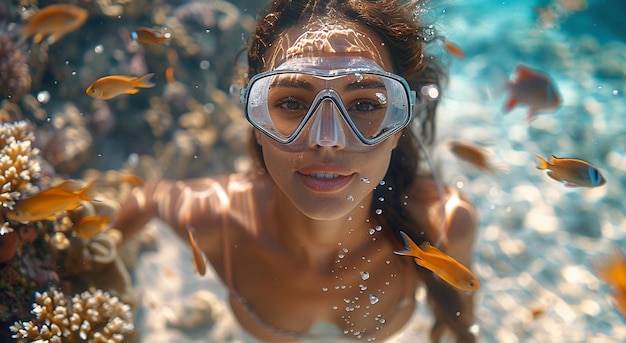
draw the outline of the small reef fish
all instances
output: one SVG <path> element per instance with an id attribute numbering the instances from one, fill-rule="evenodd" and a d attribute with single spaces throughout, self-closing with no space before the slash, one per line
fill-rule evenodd
<path id="1" fill-rule="evenodd" d="M 198 246 L 195 237 L 193 233 L 193 228 L 188 228 L 188 232 L 190 243 L 192 249 L 193 257 L 194 264 L 199 275 L 204 276 L 206 272 L 207 266 L 206 261 L 204 255 Z"/>
<path id="2" fill-rule="evenodd" d="M 537 169 L 542 170 L 550 170 L 546 173 L 550 178 L 563 183 L 569 187 L 598 187 L 604 185 L 606 181 L 599 170 L 586 161 L 572 158 L 558 158 L 551 154 L 549 161 L 536 154 L 538 161 Z"/>
<path id="3" fill-rule="evenodd" d="M 546 74 L 523 65 L 518 65 L 516 69 L 516 73 L 513 81 L 508 82 L 506 87 L 510 93 L 504 109 L 506 113 L 510 112 L 513 108 L 519 105 L 525 105 L 530 107 L 527 116 L 527 123 L 532 122 L 539 111 L 554 111 L 561 105 L 562 101 L 560 94 L 553 81 Z"/>
<path id="4" fill-rule="evenodd" d="M 473 144 L 456 140 L 454 140 L 449 142 L 449 146 L 450 150 L 455 156 L 480 170 L 484 172 L 490 173 L 494 175 L 496 174 L 495 169 L 492 165 L 485 151 L 481 148 Z"/>
<path id="5" fill-rule="evenodd" d="M 151 73 L 139 77 L 116 75 L 112 75 L 100 78 L 86 89 L 86 93 L 92 97 L 98 99 L 107 100 L 122 94 L 135 94 L 139 92 L 139 88 L 150 88 L 156 85 L 148 80 L 155 74 Z"/>
<path id="6" fill-rule="evenodd" d="M 461 290 L 472 291 L 480 288 L 480 283 L 468 268 L 430 244 L 429 242 L 423 242 L 419 248 L 412 239 L 402 231 L 400 232 L 405 242 L 408 246 L 407 250 L 393 252 L 399 255 L 413 256 L 416 264 L 430 270 L 450 285 Z"/>
<path id="7" fill-rule="evenodd" d="M 614 302 L 617 309 L 625 320 L 626 318 L 626 258 L 621 250 L 616 247 L 615 246 L 611 254 L 608 258 L 591 260 L 591 264 L 594 271 L 597 276 L 611 286 L 613 289 Z"/>
<path id="8" fill-rule="evenodd" d="M 167 44 L 172 34 L 168 32 L 164 33 L 159 30 L 155 29 L 148 28 L 142 27 L 131 33 L 131 38 L 139 43 L 143 45 L 152 45 Z"/>
<path id="9" fill-rule="evenodd" d="M 454 56 L 460 59 L 464 59 L 467 57 L 466 56 L 462 49 L 456 44 L 444 38 L 443 43 L 443 47 Z"/>
<path id="10" fill-rule="evenodd" d="M 106 228 L 109 222 L 109 218 L 105 216 L 93 215 L 82 217 L 76 222 L 72 228 L 73 232 L 75 232 L 77 237 L 83 239 L 87 239 L 92 237 Z"/>
<path id="11" fill-rule="evenodd" d="M 93 201 L 88 193 L 93 183 L 88 184 L 82 188 L 78 182 L 73 180 L 67 180 L 59 185 L 49 188 L 18 202 L 13 210 L 7 212 L 7 218 L 11 220 L 22 222 L 30 222 L 44 220 L 56 220 L 56 212 L 72 210 L 81 206 L 81 201 Z"/>
<path id="12" fill-rule="evenodd" d="M 20 44 L 34 36 L 33 42 L 38 44 L 47 36 L 47 43 L 53 44 L 65 35 L 78 29 L 85 23 L 88 17 L 88 11 L 80 7 L 66 4 L 53 4 L 44 8 L 27 20 L 27 22 L 23 30 L 23 35 L 20 41 Z"/>

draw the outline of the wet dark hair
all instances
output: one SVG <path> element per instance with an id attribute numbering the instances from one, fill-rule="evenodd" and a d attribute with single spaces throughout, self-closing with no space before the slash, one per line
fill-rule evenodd
<path id="1" fill-rule="evenodd" d="M 425 86 L 431 84 L 439 85 L 446 76 L 440 64 L 425 51 L 425 46 L 433 37 L 429 35 L 430 29 L 415 12 L 423 5 L 420 0 L 407 1 L 387 0 L 360 1 L 354 0 L 277 0 L 272 2 L 259 19 L 248 50 L 248 79 L 267 69 L 265 59 L 273 44 L 286 29 L 319 18 L 357 22 L 367 26 L 378 34 L 387 49 L 392 52 L 393 72 L 402 76 L 407 80 L 413 89 L 419 92 Z M 408 128 L 404 128 L 397 147 L 393 150 L 389 167 L 384 179 L 386 185 L 375 187 L 374 200 L 383 197 L 386 201 L 372 204 L 371 211 L 373 216 L 376 209 L 382 209 L 386 223 L 394 232 L 400 242 L 402 241 L 399 231 L 404 231 L 418 244 L 426 239 L 415 220 L 403 204 L 406 200 L 403 191 L 409 188 L 420 176 L 418 172 L 420 165 L 420 143 Z M 436 318 L 431 335 L 436 340 L 440 335 L 442 325 L 449 327 L 460 342 L 473 342 L 475 337 L 468 332 L 468 324 L 463 322 L 456 314 L 463 309 L 458 308 L 460 301 L 457 291 L 434 276 L 432 272 L 417 266 L 419 272 L 427 287 L 429 296 Z M 433 139 L 435 126 L 435 111 L 438 103 L 432 100 L 421 117 L 422 127 L 417 134 L 423 144 L 430 145 Z M 249 142 L 249 148 L 257 166 L 262 169 L 266 169 L 264 162 L 262 149 L 252 132 Z"/>

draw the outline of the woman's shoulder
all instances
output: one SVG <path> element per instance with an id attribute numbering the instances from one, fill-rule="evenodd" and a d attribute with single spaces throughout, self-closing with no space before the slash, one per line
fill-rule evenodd
<path id="1" fill-rule="evenodd" d="M 461 240 L 473 239 L 477 224 L 476 211 L 469 197 L 457 188 L 449 185 L 438 185 L 437 181 L 432 177 L 427 176 L 417 177 L 410 187 L 406 190 L 405 195 L 407 205 L 414 220 L 431 233 L 430 237 L 436 237 L 442 226 L 442 221 L 445 221 L 445 227 L 446 233 L 445 240 L 449 242 Z"/>

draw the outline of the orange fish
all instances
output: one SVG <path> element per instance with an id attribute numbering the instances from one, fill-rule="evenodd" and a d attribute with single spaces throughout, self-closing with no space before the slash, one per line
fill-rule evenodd
<path id="1" fill-rule="evenodd" d="M 148 28 L 142 27 L 131 33 L 131 38 L 139 43 L 143 45 L 155 45 L 167 43 L 171 37 L 171 33 L 168 32 L 164 33 L 159 30 Z"/>
<path id="2" fill-rule="evenodd" d="M 485 151 L 479 147 L 469 143 L 454 140 L 456 141 L 449 141 L 450 151 L 460 159 L 472 165 L 482 171 L 490 173 L 495 175 L 495 169 L 491 164 L 487 155 Z"/>
<path id="3" fill-rule="evenodd" d="M 412 239 L 407 235 L 401 231 L 400 232 L 405 242 L 408 246 L 407 250 L 394 252 L 400 255 L 411 256 L 415 258 L 415 263 L 425 268 L 430 270 L 450 285 L 461 290 L 472 291 L 480 288 L 479 282 L 469 269 L 451 257 L 430 244 L 429 242 L 423 242 L 419 248 Z"/>
<path id="4" fill-rule="evenodd" d="M 566 10 L 573 11 L 582 11 L 586 9 L 587 9 L 588 5 L 586 0 L 559 0 L 559 2 Z"/>
<path id="5" fill-rule="evenodd" d="M 76 234 L 78 238 L 87 239 L 104 230 L 109 222 L 109 218 L 105 216 L 92 215 L 82 217 L 76 222 L 72 228 L 72 229 Z"/>
<path id="6" fill-rule="evenodd" d="M 117 75 L 113 75 L 100 78 L 87 88 L 86 93 L 93 98 L 107 100 L 122 94 L 135 94 L 139 92 L 139 88 L 150 88 L 154 86 L 154 84 L 148 80 L 155 74 L 150 73 L 140 77 Z"/>
<path id="7" fill-rule="evenodd" d="M 613 289 L 614 300 L 616 308 L 626 320 L 626 258 L 622 252 L 616 246 L 608 258 L 592 260 L 591 263 L 594 271 L 598 277 L 610 285 Z"/>
<path id="8" fill-rule="evenodd" d="M 599 170 L 587 162 L 579 159 L 567 158 L 558 158 L 553 155 L 550 156 L 550 160 L 548 161 L 536 154 L 538 161 L 537 169 L 542 170 L 550 170 L 546 173 L 550 178 L 563 183 L 569 187 L 598 187 L 604 185 L 606 181 Z"/>
<path id="9" fill-rule="evenodd" d="M 72 180 L 67 180 L 59 185 L 49 188 L 18 202 L 12 211 L 7 211 L 7 218 L 11 220 L 22 222 L 30 222 L 44 220 L 56 220 L 56 212 L 72 210 L 81 206 L 81 201 L 92 201 L 88 193 L 93 183 L 90 183 L 81 188 L 79 182 Z"/>
<path id="10" fill-rule="evenodd" d="M 193 228 L 188 228 L 188 233 L 191 246 L 193 255 L 193 260 L 197 271 L 200 276 L 204 276 L 206 272 L 207 266 L 206 261 L 204 255 L 198 246 L 195 238 L 193 234 Z"/>
<path id="11" fill-rule="evenodd" d="M 552 80 L 545 74 L 541 72 L 522 65 L 517 65 L 516 74 L 513 81 L 510 81 L 507 85 L 510 95 L 505 105 L 505 113 L 509 112 L 515 107 L 519 105 L 525 105 L 530 107 L 527 116 L 527 122 L 530 123 L 539 111 L 554 111 L 561 105 L 562 100 L 558 90 Z"/>
<path id="12" fill-rule="evenodd" d="M 465 53 L 463 51 L 459 46 L 452 42 L 448 40 L 444 39 L 443 42 L 443 47 L 449 52 L 456 57 L 460 59 L 465 59 L 466 57 Z"/>
<path id="13" fill-rule="evenodd" d="M 47 41 L 50 45 L 57 41 L 65 35 L 78 29 L 85 23 L 88 17 L 88 11 L 80 7 L 66 4 L 53 4 L 42 9 L 28 20 L 23 30 L 23 35 L 21 39 L 20 44 L 32 37 L 34 37 L 33 41 L 38 44 L 47 36 Z"/>

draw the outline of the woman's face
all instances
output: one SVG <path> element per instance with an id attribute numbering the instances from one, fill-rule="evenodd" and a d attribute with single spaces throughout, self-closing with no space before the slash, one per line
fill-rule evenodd
<path id="1" fill-rule="evenodd" d="M 362 203 L 368 211 L 373 188 L 382 180 L 388 168 L 392 150 L 396 147 L 400 133 L 394 135 L 382 142 L 369 148 L 364 152 L 347 151 L 342 144 L 328 145 L 310 144 L 300 150 L 287 149 L 279 143 L 256 130 L 256 139 L 262 147 L 265 164 L 270 175 L 283 194 L 304 214 L 312 219 L 325 220 L 339 219 L 348 216 L 351 210 Z M 367 27 L 354 23 L 349 22 L 336 24 L 316 24 L 288 29 L 274 45 L 266 57 L 269 71 L 288 60 L 301 57 L 328 57 L 332 56 L 357 57 L 371 60 L 389 72 L 392 65 L 389 53 L 383 42 Z M 334 66 L 323 66 L 330 69 Z"/>

